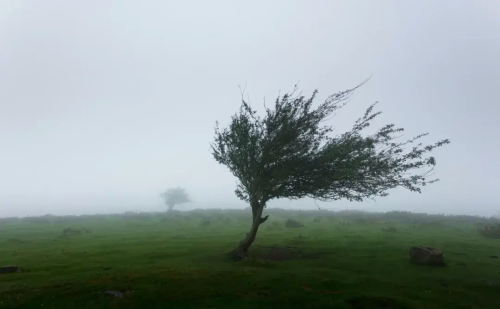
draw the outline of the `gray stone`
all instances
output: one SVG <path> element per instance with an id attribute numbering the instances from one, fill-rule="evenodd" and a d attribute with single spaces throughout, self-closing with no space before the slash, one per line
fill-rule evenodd
<path id="1" fill-rule="evenodd" d="M 123 298 L 124 295 L 123 292 L 116 290 L 108 290 L 104 292 L 106 294 L 112 296 L 116 298 Z"/>
<path id="2" fill-rule="evenodd" d="M 410 248 L 409 256 L 410 254 L 410 261 L 413 263 L 423 265 L 444 266 L 445 264 L 443 256 L 443 252 L 434 248 L 421 246 L 414 246 Z"/>
<path id="3" fill-rule="evenodd" d="M 7 266 L 0 267 L 0 273 L 13 273 L 18 271 L 19 269 L 19 267 L 15 265 L 5 265 Z"/>

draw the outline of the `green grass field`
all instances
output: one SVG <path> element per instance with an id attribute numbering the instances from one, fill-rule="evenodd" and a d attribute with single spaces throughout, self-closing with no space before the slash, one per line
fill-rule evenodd
<path id="1" fill-rule="evenodd" d="M 250 227 L 249 211 L 197 211 L 163 214 L 134 214 L 109 216 L 49 217 L 25 219 L 5 219 L 0 224 L 0 266 L 14 264 L 20 266 L 20 272 L 0 274 L 0 308 L 286 308 L 472 308 L 500 308 L 500 258 L 500 239 L 481 237 L 476 228 L 492 221 L 476 217 L 427 216 L 400 212 L 377 214 L 360 212 L 268 211 L 270 218 L 260 229 L 250 258 L 241 262 L 230 262 L 224 257 L 243 237 Z M 444 251 L 446 267 L 419 266 L 409 263 L 409 248 L 415 245 L 431 246 Z M 303 228 L 286 228 L 284 222 L 290 218 L 303 222 Z M 123 291 L 123 299 L 107 295 L 106 290 Z M 65 227 L 75 229 L 64 234 Z"/>

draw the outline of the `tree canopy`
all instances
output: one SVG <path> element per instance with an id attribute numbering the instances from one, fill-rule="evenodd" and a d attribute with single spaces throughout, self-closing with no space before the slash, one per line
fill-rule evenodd
<path id="1" fill-rule="evenodd" d="M 320 200 L 332 200 L 345 199 L 359 201 L 369 198 L 388 195 L 389 190 L 400 186 L 412 191 L 421 192 L 421 187 L 438 180 L 427 178 L 436 163 L 435 157 L 425 155 L 434 149 L 448 143 L 448 138 L 427 146 L 415 142 L 428 134 L 421 134 L 404 142 L 394 142 L 399 136 L 395 135 L 405 129 L 389 124 L 382 127 L 374 134 L 363 136 L 362 133 L 381 112 L 374 112 L 375 103 L 368 108 L 363 116 L 357 120 L 350 131 L 336 136 L 328 135 L 334 129 L 329 125 L 321 125 L 326 119 L 346 104 L 349 97 L 361 84 L 354 88 L 331 95 L 316 109 L 312 110 L 312 104 L 317 94 L 317 90 L 307 99 L 303 96 L 294 96 L 297 89 L 276 99 L 274 111 L 266 107 L 266 114 L 264 118 L 259 117 L 247 102 L 243 99 L 239 114 L 234 115 L 228 128 L 220 130 L 217 122 L 215 141 L 212 145 L 212 152 L 216 161 L 228 167 L 239 180 L 236 193 L 241 199 L 250 202 L 251 197 L 264 201 L 276 198 L 285 198 L 294 199 L 308 197 Z M 427 167 L 423 173 L 409 173 Z M 405 147 L 411 145 L 411 149 L 405 152 Z"/>
<path id="2" fill-rule="evenodd" d="M 216 121 L 215 138 L 211 144 L 212 154 L 217 162 L 226 166 L 238 180 L 235 193 L 241 199 L 250 203 L 257 225 L 264 222 L 266 218 L 259 218 L 263 208 L 269 200 L 280 198 L 297 199 L 308 197 L 323 201 L 343 199 L 359 201 L 389 194 L 389 190 L 400 186 L 414 192 L 421 192 L 421 187 L 439 180 L 428 178 L 436 163 L 435 158 L 427 155 L 436 148 L 449 143 L 448 138 L 425 146 L 418 140 L 429 134 L 425 133 L 404 141 L 398 141 L 404 129 L 390 124 L 381 127 L 372 134 L 364 134 L 371 123 L 381 112 L 373 111 L 377 103 L 370 105 L 364 115 L 357 120 L 349 131 L 341 134 L 333 135 L 333 127 L 327 123 L 340 108 L 344 107 L 355 90 L 365 83 L 364 82 L 354 88 L 331 95 L 314 110 L 313 103 L 318 93 L 317 89 L 307 98 L 299 93 L 296 85 L 292 92 L 277 97 L 273 109 L 265 107 L 265 115 L 261 118 L 244 98 L 238 113 L 234 114 L 228 127 L 221 129 Z"/>
<path id="3" fill-rule="evenodd" d="M 159 195 L 163 199 L 164 199 L 166 205 L 168 206 L 169 210 L 172 210 L 175 205 L 191 202 L 190 198 L 185 189 L 180 187 L 175 187 L 177 188 L 171 188 L 167 189 Z"/>

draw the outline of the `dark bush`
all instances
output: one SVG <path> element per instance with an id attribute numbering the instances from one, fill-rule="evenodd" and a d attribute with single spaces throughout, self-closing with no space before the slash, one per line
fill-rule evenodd
<path id="1" fill-rule="evenodd" d="M 385 232 L 388 232 L 393 233 L 398 232 L 398 229 L 394 227 L 389 227 L 381 229 Z"/>
<path id="2" fill-rule="evenodd" d="M 85 233 L 90 233 L 90 231 L 88 229 L 84 228 L 64 228 L 62 234 L 63 232 L 63 236 L 80 235 L 78 234 Z"/>
<path id="3" fill-rule="evenodd" d="M 500 222 L 496 223 L 489 224 L 483 227 L 480 227 L 477 229 L 480 235 L 481 235 L 484 237 L 498 239 L 500 239 Z"/>
<path id="4" fill-rule="evenodd" d="M 298 221 L 297 221 L 293 219 L 287 219 L 285 223 L 285 227 L 290 228 L 300 228 L 304 227 L 304 225 Z"/>
<path id="5" fill-rule="evenodd" d="M 200 220 L 200 225 L 203 226 L 209 226 L 211 223 L 210 219 L 204 218 Z"/>
<path id="6" fill-rule="evenodd" d="M 344 226 L 350 226 L 351 224 L 347 221 L 341 221 L 337 223 L 339 224 L 337 225 Z"/>

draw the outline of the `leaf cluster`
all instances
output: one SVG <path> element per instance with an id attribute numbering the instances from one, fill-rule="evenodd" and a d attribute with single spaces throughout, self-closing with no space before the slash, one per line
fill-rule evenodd
<path id="1" fill-rule="evenodd" d="M 191 201 L 185 189 L 180 187 L 176 187 L 174 188 L 170 188 L 161 193 L 160 196 L 164 200 L 166 205 L 171 206 L 191 202 Z"/>
<path id="2" fill-rule="evenodd" d="M 215 139 L 211 146 L 213 156 L 217 162 L 226 166 L 239 181 L 235 192 L 240 199 L 253 203 L 264 204 L 271 199 L 278 198 L 297 199 L 307 197 L 325 201 L 330 200 L 347 199 L 353 201 L 361 201 L 378 196 L 387 196 L 389 190 L 398 187 L 403 187 L 411 191 L 421 192 L 421 187 L 438 180 L 428 178 L 436 163 L 435 158 L 427 155 L 434 149 L 449 143 L 448 139 L 442 140 L 430 145 L 424 145 L 417 141 L 428 134 L 422 134 L 403 142 L 396 141 L 404 130 L 391 124 L 381 127 L 373 134 L 363 134 L 373 121 L 382 112 L 375 112 L 374 108 L 377 103 L 371 105 L 366 111 L 354 124 L 351 130 L 340 135 L 332 136 L 333 126 L 325 124 L 340 108 L 344 107 L 355 90 L 364 84 L 364 82 L 355 87 L 329 96 L 317 108 L 313 109 L 313 101 L 318 93 L 316 89 L 309 98 L 297 93 L 297 85 L 292 92 L 277 97 L 273 109 L 265 107 L 265 116 L 261 118 L 243 97 L 239 112 L 232 116 L 229 127 L 221 129 L 216 122 Z"/>

